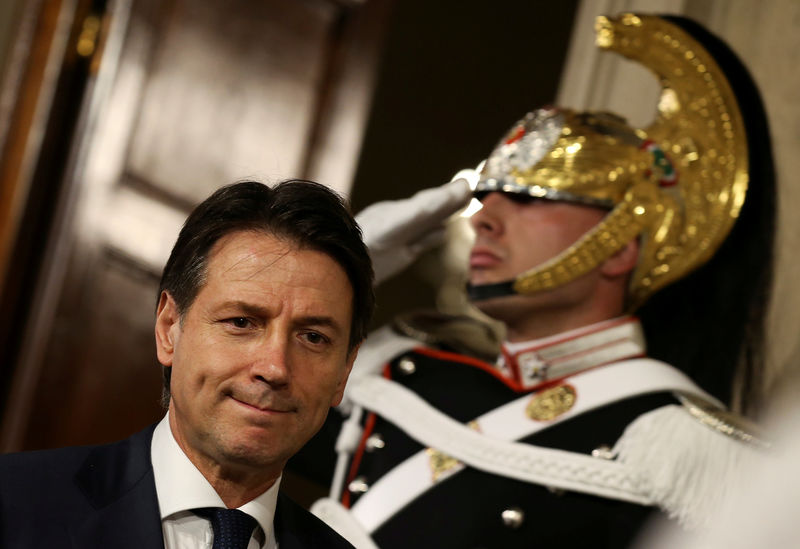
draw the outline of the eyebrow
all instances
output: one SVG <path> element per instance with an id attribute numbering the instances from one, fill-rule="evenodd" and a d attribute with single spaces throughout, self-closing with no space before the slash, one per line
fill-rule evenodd
<path id="1" fill-rule="evenodd" d="M 322 326 L 329 327 L 341 333 L 341 326 L 333 318 L 326 316 L 306 316 L 304 317 L 300 317 L 294 320 L 294 324 L 302 326 Z"/>
<path id="2" fill-rule="evenodd" d="M 266 316 L 270 314 L 269 309 L 243 301 L 237 300 L 230 300 L 222 303 L 217 307 L 220 309 L 234 308 L 242 311 L 244 314 L 256 316 Z"/>
<path id="3" fill-rule="evenodd" d="M 310 315 L 303 316 L 293 319 L 293 324 L 297 326 L 324 326 L 329 327 L 339 332 L 343 332 L 343 328 L 333 317 L 322 315 Z M 246 315 L 250 315 L 260 317 L 266 317 L 272 315 L 268 308 L 243 301 L 236 300 L 228 301 L 221 304 L 220 309 L 231 308 L 236 308 L 242 311 Z"/>

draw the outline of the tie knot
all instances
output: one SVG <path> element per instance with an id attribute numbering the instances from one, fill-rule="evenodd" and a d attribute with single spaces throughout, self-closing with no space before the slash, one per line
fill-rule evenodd
<path id="1" fill-rule="evenodd" d="M 253 517 L 237 509 L 209 508 L 194 509 L 195 514 L 210 520 L 214 534 L 213 545 L 212 549 L 246 549 L 257 522 Z"/>

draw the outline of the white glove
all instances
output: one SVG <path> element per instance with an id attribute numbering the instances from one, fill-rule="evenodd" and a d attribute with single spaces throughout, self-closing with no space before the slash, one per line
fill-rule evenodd
<path id="1" fill-rule="evenodd" d="M 468 204 L 471 197 L 471 190 L 466 179 L 460 178 L 438 187 L 422 190 L 408 199 L 378 202 L 363 210 L 355 217 L 362 230 L 364 241 L 369 251 L 375 273 L 375 285 L 379 284 L 409 266 L 422 252 L 439 244 L 444 240 L 445 231 L 444 222 L 451 215 Z"/>

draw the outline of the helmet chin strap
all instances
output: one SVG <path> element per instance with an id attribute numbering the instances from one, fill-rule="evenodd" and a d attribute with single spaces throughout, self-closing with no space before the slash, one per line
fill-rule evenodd
<path id="1" fill-rule="evenodd" d="M 507 281 L 489 284 L 474 285 L 467 283 L 466 289 L 468 298 L 472 302 L 481 301 L 492 298 L 514 295 L 518 293 L 514 288 L 515 280 L 509 280 Z"/>

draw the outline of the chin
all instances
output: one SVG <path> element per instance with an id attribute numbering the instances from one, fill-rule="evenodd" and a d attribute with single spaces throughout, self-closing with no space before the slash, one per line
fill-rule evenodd
<path id="1" fill-rule="evenodd" d="M 494 297 L 478 301 L 471 302 L 473 306 L 474 306 L 483 313 L 493 318 L 501 320 L 504 315 L 503 312 L 507 310 L 510 302 L 514 298 L 519 296 L 511 295 L 503 296 Z"/>
<path id="2" fill-rule="evenodd" d="M 521 318 L 540 313 L 548 308 L 549 302 L 547 296 L 542 294 L 532 295 L 511 294 L 503 296 L 494 297 L 479 301 L 473 301 L 472 304 L 474 306 L 484 314 L 496 320 L 511 324 Z"/>
<path id="3" fill-rule="evenodd" d="M 244 444 L 229 447 L 222 450 L 223 457 L 226 462 L 230 464 L 248 468 L 267 468 L 276 464 L 282 464 L 288 460 L 289 453 L 276 448 L 267 448 Z"/>
<path id="4" fill-rule="evenodd" d="M 286 456 L 291 456 L 291 449 L 275 445 L 274 437 L 247 436 L 241 432 L 241 436 L 221 441 L 217 449 L 222 459 L 229 463 L 242 466 L 257 467 L 265 467 L 287 459 Z"/>
<path id="5" fill-rule="evenodd" d="M 498 276 L 488 276 L 488 273 L 480 271 L 473 274 L 473 278 L 470 278 L 469 283 L 470 285 L 477 286 L 498 283 L 509 279 L 510 277 L 503 278 Z"/>

